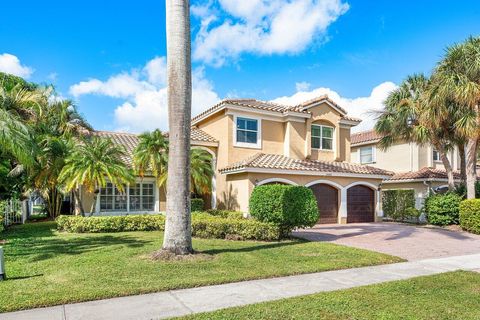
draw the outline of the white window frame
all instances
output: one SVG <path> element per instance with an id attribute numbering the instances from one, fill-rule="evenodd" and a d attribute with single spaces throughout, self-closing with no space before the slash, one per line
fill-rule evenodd
<path id="1" fill-rule="evenodd" d="M 431 154 L 433 162 L 441 162 L 440 154 L 436 149 L 432 148 L 432 156 Z M 435 152 L 438 156 L 438 159 L 435 159 Z"/>
<path id="2" fill-rule="evenodd" d="M 153 210 L 130 210 L 130 184 L 126 184 L 125 191 L 127 199 L 127 209 L 123 211 L 115 210 L 116 209 L 110 210 L 105 211 L 100 209 L 100 201 L 101 196 L 100 191 L 97 197 L 95 209 L 95 212 L 101 214 L 105 215 L 128 214 L 149 214 L 153 213 L 160 212 L 159 189 L 156 183 L 155 178 L 147 177 L 142 179 L 140 178 L 135 179 L 135 183 L 149 183 L 153 184 L 154 206 Z"/>
<path id="3" fill-rule="evenodd" d="M 358 163 L 363 164 L 371 164 L 376 162 L 376 150 L 375 146 L 371 145 L 373 146 L 365 146 L 359 147 L 358 152 Z M 361 157 L 361 150 L 366 148 L 371 148 L 372 150 L 372 161 L 370 162 L 362 162 Z"/>
<path id="4" fill-rule="evenodd" d="M 255 117 L 248 115 L 247 116 L 241 115 L 234 115 L 233 136 L 233 144 L 235 147 L 250 148 L 257 149 L 261 149 L 262 145 L 262 123 L 261 118 Z M 237 120 L 238 118 L 257 121 L 257 142 L 255 143 L 237 142 Z"/>
<path id="5" fill-rule="evenodd" d="M 312 146 L 312 150 L 319 150 L 331 152 L 334 152 L 336 148 L 336 134 L 335 127 L 327 125 L 319 124 L 312 124 L 311 127 L 312 127 L 315 126 L 320 127 L 320 148 L 314 148 L 312 143 L 310 142 Z M 332 149 L 324 149 L 322 145 L 323 134 L 323 130 L 322 130 L 324 127 L 333 129 L 332 130 Z M 310 128 L 311 135 L 310 139 L 312 140 L 313 136 L 314 137 L 312 133 L 313 132 L 312 128 Z M 331 138 L 326 138 L 329 139 Z"/>

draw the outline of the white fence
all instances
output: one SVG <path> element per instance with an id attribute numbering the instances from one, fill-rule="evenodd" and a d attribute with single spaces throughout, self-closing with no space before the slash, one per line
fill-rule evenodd
<path id="1" fill-rule="evenodd" d="M 9 226 L 15 224 L 23 224 L 26 219 L 26 211 L 27 213 L 26 206 L 27 204 L 18 200 L 12 199 L 6 201 L 6 204 L 4 208 L 2 213 L 4 217 L 3 222 L 4 226 Z"/>

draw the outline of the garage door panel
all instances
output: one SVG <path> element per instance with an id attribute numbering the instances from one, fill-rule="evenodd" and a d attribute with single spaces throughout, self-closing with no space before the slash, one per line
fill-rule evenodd
<path id="1" fill-rule="evenodd" d="M 375 209 L 374 202 L 374 190 L 366 186 L 361 185 L 357 185 L 352 187 L 347 190 L 347 223 L 374 222 L 374 213 Z"/>
<path id="2" fill-rule="evenodd" d="M 329 223 L 338 223 L 338 190 L 330 185 L 324 184 L 317 184 L 310 187 L 315 195 L 320 216 L 318 223 L 326 224 Z"/>

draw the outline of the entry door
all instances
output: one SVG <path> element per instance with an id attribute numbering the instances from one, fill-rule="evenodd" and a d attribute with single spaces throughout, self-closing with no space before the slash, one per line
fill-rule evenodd
<path id="1" fill-rule="evenodd" d="M 374 190 L 368 187 L 362 185 L 358 185 L 352 187 L 347 190 L 347 222 L 351 223 L 374 222 L 375 207 L 374 204 Z"/>
<path id="2" fill-rule="evenodd" d="M 320 216 L 318 223 L 325 224 L 338 223 L 338 193 L 337 189 L 329 185 L 325 184 L 317 184 L 310 187 L 315 195 Z"/>

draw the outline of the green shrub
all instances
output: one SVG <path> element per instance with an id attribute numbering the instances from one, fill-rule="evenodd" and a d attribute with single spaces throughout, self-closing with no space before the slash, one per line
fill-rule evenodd
<path id="1" fill-rule="evenodd" d="M 473 233 L 480 234 L 480 199 L 468 199 L 470 200 L 465 200 L 460 203 L 459 214 L 459 220 L 461 227 L 465 230 Z"/>
<path id="2" fill-rule="evenodd" d="M 4 218 L 3 214 L 0 214 L 0 232 L 4 231 L 5 229 L 4 222 Z"/>
<path id="3" fill-rule="evenodd" d="M 251 215 L 260 221 L 274 223 L 280 225 L 285 233 L 297 228 L 311 227 L 319 220 L 319 214 L 316 199 L 311 189 L 303 186 L 295 186 L 287 185 L 274 184 L 258 186 L 254 189 L 250 198 L 250 202 L 249 206 Z"/>
<path id="4" fill-rule="evenodd" d="M 220 217 L 225 218 L 236 219 L 240 219 L 244 218 L 243 213 L 238 211 L 223 210 L 215 209 L 210 209 L 206 211 L 206 212 L 211 215 Z"/>
<path id="5" fill-rule="evenodd" d="M 48 218 L 48 215 L 46 214 L 41 213 L 39 214 L 33 214 L 28 217 L 28 220 L 31 221 L 40 221 L 44 220 Z"/>
<path id="6" fill-rule="evenodd" d="M 444 225 L 459 224 L 459 207 L 462 197 L 455 193 L 451 192 L 450 193 L 440 194 L 429 196 L 425 201 L 424 209 L 429 223 L 436 225 Z"/>
<path id="7" fill-rule="evenodd" d="M 382 205 L 383 211 L 386 217 L 393 219 L 395 221 L 406 221 L 412 219 L 411 213 L 415 213 L 410 209 L 415 207 L 415 191 L 412 189 L 395 189 L 391 190 L 382 190 Z"/>
<path id="8" fill-rule="evenodd" d="M 201 198 L 192 198 L 191 201 L 191 210 L 192 212 L 197 211 L 203 211 L 204 209 L 204 200 Z"/>
<path id="9" fill-rule="evenodd" d="M 224 218 L 211 215 L 205 212 L 194 212 L 192 215 L 192 235 L 196 237 L 208 238 L 258 240 L 267 241 L 280 239 L 282 235 L 281 229 L 277 224 L 261 222 L 253 219 L 244 219 Z M 116 232 L 131 231 L 141 231 L 164 230 L 165 218 L 163 215 L 139 215 L 117 216 L 92 217 L 70 216 L 66 216 L 62 215 L 56 219 L 57 225 L 57 229 L 61 231 L 81 233 Z"/>

